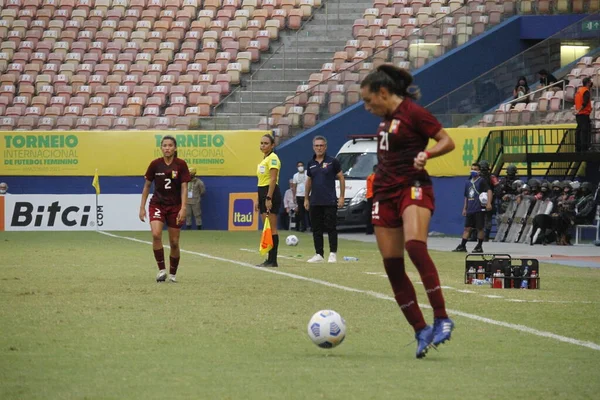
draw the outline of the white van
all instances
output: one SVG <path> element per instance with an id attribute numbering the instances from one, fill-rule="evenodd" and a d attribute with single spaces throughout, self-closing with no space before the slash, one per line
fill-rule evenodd
<path id="1" fill-rule="evenodd" d="M 370 210 L 367 210 L 366 191 L 366 179 L 373 171 L 373 166 L 377 164 L 377 136 L 357 136 L 346 142 L 339 151 L 336 157 L 340 163 L 345 179 L 346 185 L 344 207 L 338 210 L 337 215 L 338 226 L 343 226 L 348 227 L 352 226 L 361 227 L 366 227 L 367 222 L 367 218 L 370 218 Z M 339 198 L 339 181 L 336 181 L 336 191 Z"/>

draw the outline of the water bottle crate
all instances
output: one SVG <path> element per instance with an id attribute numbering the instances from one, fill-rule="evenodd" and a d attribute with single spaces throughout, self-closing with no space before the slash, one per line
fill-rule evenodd
<path id="1" fill-rule="evenodd" d="M 508 254 L 492 254 L 485 253 L 481 254 L 468 254 L 465 259 L 465 265 L 464 284 L 482 284 L 483 281 L 488 281 L 492 288 L 540 289 L 540 274 L 539 263 L 537 259 L 529 258 L 513 258 Z"/>

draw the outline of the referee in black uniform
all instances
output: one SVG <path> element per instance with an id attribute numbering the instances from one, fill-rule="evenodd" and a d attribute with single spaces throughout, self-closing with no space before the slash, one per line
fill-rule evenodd
<path id="1" fill-rule="evenodd" d="M 277 228 L 277 215 L 282 203 L 282 198 L 278 184 L 281 165 L 279 158 L 274 152 L 275 140 L 272 135 L 267 134 L 261 137 L 260 149 L 264 156 L 262 161 L 258 165 L 257 171 L 258 183 L 258 201 L 256 205 L 256 211 L 260 211 L 263 222 L 268 218 L 271 226 L 273 242 L 273 248 L 269 251 L 267 260 L 257 266 L 262 267 L 278 267 L 277 258 L 279 239 Z"/>
<path id="2" fill-rule="evenodd" d="M 314 156 L 308 164 L 307 173 L 307 179 L 305 185 L 305 208 L 309 211 L 312 228 L 314 245 L 316 253 L 308 262 L 315 263 L 324 261 L 324 244 L 323 233 L 328 232 L 330 251 L 328 262 L 333 263 L 337 262 L 338 233 L 336 228 L 337 222 L 337 208 L 342 208 L 344 204 L 345 190 L 345 181 L 339 161 L 326 153 L 327 147 L 327 139 L 322 136 L 316 136 L 313 141 Z M 336 197 L 335 182 L 337 177 L 340 182 L 340 199 Z"/>

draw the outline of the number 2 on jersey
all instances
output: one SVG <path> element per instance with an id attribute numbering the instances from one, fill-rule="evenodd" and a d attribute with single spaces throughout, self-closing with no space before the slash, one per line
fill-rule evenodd
<path id="1" fill-rule="evenodd" d="M 171 189 L 171 180 L 170 178 L 166 178 L 165 180 L 165 184 L 164 188 L 167 189 Z"/>
<path id="2" fill-rule="evenodd" d="M 389 145 L 388 132 L 386 131 L 382 131 L 378 134 L 381 136 L 381 140 L 379 146 L 380 150 L 387 151 L 389 150 Z"/>

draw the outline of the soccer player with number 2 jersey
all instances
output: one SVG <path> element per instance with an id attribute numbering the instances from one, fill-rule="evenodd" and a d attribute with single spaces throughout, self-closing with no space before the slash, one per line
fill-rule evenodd
<path id="1" fill-rule="evenodd" d="M 177 157 L 177 142 L 173 136 L 164 136 L 161 141 L 161 149 L 163 157 L 153 160 L 150 164 L 145 174 L 145 184 L 143 189 L 139 217 L 143 223 L 146 219 L 146 205 L 152 183 L 154 183 L 154 192 L 149 205 L 150 224 L 153 240 L 153 251 L 159 270 L 156 281 L 163 282 L 167 280 L 164 251 L 162 240 L 162 233 L 165 221 L 168 228 L 170 247 L 170 261 L 169 282 L 176 282 L 176 275 L 180 259 L 180 250 L 179 245 L 180 229 L 185 220 L 186 215 L 187 187 L 191 179 L 188 167 L 185 161 Z"/>
<path id="2" fill-rule="evenodd" d="M 383 118 L 378 130 L 378 166 L 373 185 L 373 198 L 372 220 L 380 253 L 398 305 L 414 329 L 417 342 L 416 358 L 423 358 L 431 346 L 436 346 L 450 339 L 454 324 L 448 317 L 437 270 L 428 253 L 427 240 L 429 224 L 434 208 L 434 197 L 431 179 L 424 168 L 428 159 L 441 156 L 453 150 L 455 144 L 434 116 L 413 101 L 417 98 L 418 89 L 412 85 L 413 77 L 406 71 L 391 65 L 380 65 L 361 82 L 361 95 L 368 111 Z M 414 287 L 405 271 L 404 254 L 405 249 L 420 275 L 434 313 L 434 327 L 426 323 L 418 303 Z M 438 143 L 426 151 L 430 137 Z"/>

